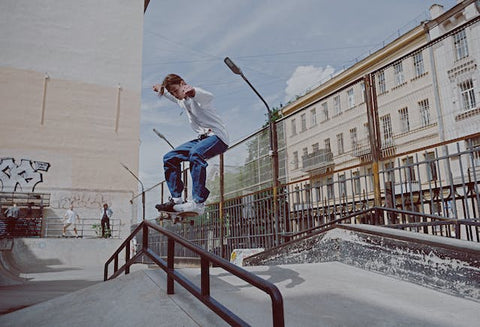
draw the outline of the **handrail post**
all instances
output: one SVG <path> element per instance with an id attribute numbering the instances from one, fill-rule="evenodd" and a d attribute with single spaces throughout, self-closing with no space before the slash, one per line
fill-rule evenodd
<path id="1" fill-rule="evenodd" d="M 167 249 L 167 294 L 174 294 L 174 278 L 172 277 L 174 268 L 174 258 L 175 246 L 175 242 L 172 238 L 168 238 Z"/>
<path id="2" fill-rule="evenodd" d="M 201 295 L 204 296 L 210 296 L 210 283 L 209 266 L 209 262 L 206 258 L 202 257 L 201 260 Z"/>
<path id="3" fill-rule="evenodd" d="M 148 226 L 144 223 L 142 230 L 143 233 L 142 238 L 142 250 L 145 251 L 147 250 L 148 246 Z"/>
<path id="4" fill-rule="evenodd" d="M 130 259 L 130 243 L 129 241 L 127 245 L 126 243 L 125 256 L 125 262 L 128 263 Z M 130 266 L 128 265 L 125 270 L 125 274 L 129 274 L 130 272 Z"/>

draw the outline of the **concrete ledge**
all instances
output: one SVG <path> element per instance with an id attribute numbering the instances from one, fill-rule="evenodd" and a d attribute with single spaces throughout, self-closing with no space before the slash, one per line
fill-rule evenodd
<path id="1" fill-rule="evenodd" d="M 338 261 L 353 266 L 380 273 L 425 286 L 454 295 L 463 297 L 480 302 L 480 244 L 466 241 L 391 229 L 382 227 L 363 225 L 342 225 L 337 228 L 296 241 L 293 241 L 282 246 L 244 259 L 244 265 L 269 265 L 311 263 Z"/>

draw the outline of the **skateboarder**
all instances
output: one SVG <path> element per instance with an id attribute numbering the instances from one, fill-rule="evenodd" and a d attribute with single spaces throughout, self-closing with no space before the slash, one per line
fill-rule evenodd
<path id="1" fill-rule="evenodd" d="M 162 83 L 154 85 L 153 90 L 160 96 L 164 96 L 177 104 L 186 111 L 192 129 L 199 134 L 196 138 L 177 147 L 163 157 L 165 178 L 171 195 L 169 202 L 156 205 L 158 211 L 194 212 L 200 215 L 204 213 L 204 203 L 207 199 L 210 192 L 205 186 L 206 180 L 206 174 L 207 160 L 226 151 L 228 147 L 229 137 L 224 124 L 212 104 L 213 98 L 212 94 L 198 87 L 193 87 L 189 85 L 179 76 L 175 74 L 168 74 Z M 189 161 L 192 181 L 192 201 L 184 203 L 181 197 L 184 186 L 181 177 L 181 165 L 182 161 Z"/>

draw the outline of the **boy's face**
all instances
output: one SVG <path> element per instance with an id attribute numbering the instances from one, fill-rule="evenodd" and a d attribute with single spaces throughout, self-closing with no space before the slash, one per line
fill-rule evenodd
<path id="1" fill-rule="evenodd" d="M 188 86 L 184 81 L 181 81 L 180 84 L 174 84 L 169 87 L 168 91 L 176 98 L 180 100 L 181 100 L 185 99 Z"/>

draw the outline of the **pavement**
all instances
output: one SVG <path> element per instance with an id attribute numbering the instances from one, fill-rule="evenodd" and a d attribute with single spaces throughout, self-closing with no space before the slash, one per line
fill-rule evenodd
<path id="1" fill-rule="evenodd" d="M 285 326 L 446 326 L 477 326 L 480 318 L 480 303 L 440 292 L 386 276 L 352 267 L 338 262 L 325 263 L 246 267 L 250 271 L 274 283 L 284 296 Z M 154 326 L 227 326 L 227 324 L 179 285 L 175 283 L 175 295 L 166 295 L 166 274 L 160 269 L 146 269 L 143 264 L 140 269 L 113 280 L 99 283 L 5 315 L 0 316 L 1 326 Z M 271 302 L 267 295 L 219 268 L 211 268 L 211 296 L 224 305 L 252 326 L 272 326 Z M 200 273 L 199 268 L 184 268 L 179 271 L 199 285 Z"/>

